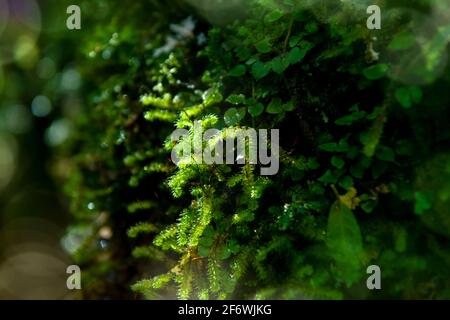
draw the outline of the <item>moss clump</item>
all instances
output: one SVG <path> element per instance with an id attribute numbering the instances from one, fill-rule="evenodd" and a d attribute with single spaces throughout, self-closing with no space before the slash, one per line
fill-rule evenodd
<path id="1" fill-rule="evenodd" d="M 74 254 L 80 264 L 91 271 L 85 280 L 86 296 L 129 296 L 129 288 L 149 298 L 215 299 L 238 298 L 448 298 L 448 239 L 435 231 L 421 216 L 429 209 L 442 210 L 437 199 L 449 183 L 413 183 L 418 169 L 438 152 L 448 154 L 449 130 L 446 126 L 448 95 L 441 88 L 449 84 L 448 72 L 438 73 L 447 52 L 446 26 L 444 22 L 429 31 L 430 35 L 425 43 L 413 28 L 417 16 L 390 3 L 384 29 L 377 31 L 368 30 L 363 22 L 365 8 L 343 1 L 329 1 L 320 4 L 300 1 L 253 0 L 248 2 L 246 19 L 219 27 L 213 26 L 183 2 L 164 7 L 159 1 L 132 4 L 127 12 L 118 12 L 102 24 L 86 44 L 85 77 L 91 82 L 85 87 L 90 96 L 84 116 L 77 125 L 80 130 L 69 148 L 74 170 L 66 186 L 79 224 L 84 225 L 90 235 Z M 223 131 L 230 128 L 280 129 L 280 172 L 273 176 L 261 176 L 256 165 L 173 165 L 169 157 L 173 145 L 168 137 L 175 128 L 192 129 L 195 121 L 200 121 L 204 130 L 211 128 Z M 380 265 L 382 271 L 383 291 L 365 290 L 366 268 L 372 264 Z M 435 3 L 417 0 L 417 9 L 432 15 Z M 107 227 L 113 231 L 111 239 L 102 239 L 101 229 Z M 438 178 L 440 167 L 431 166 L 431 179 Z M 436 194 L 428 201 L 417 195 Z M 94 10 L 97 1 L 84 4 Z M 407 60 L 414 51 L 417 59 Z"/>

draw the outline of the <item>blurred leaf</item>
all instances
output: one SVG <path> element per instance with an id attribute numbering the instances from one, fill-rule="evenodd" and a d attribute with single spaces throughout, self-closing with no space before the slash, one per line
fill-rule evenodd
<path id="1" fill-rule="evenodd" d="M 198 252 L 201 257 L 208 257 L 209 255 L 210 249 L 209 247 L 199 246 Z"/>
<path id="2" fill-rule="evenodd" d="M 271 62 L 272 70 L 277 73 L 280 74 L 282 74 L 289 66 L 289 62 L 288 58 L 284 55 L 280 55 L 272 60 Z"/>
<path id="3" fill-rule="evenodd" d="M 345 162 L 341 157 L 333 156 L 331 160 L 332 165 L 339 169 L 342 169 L 344 167 L 345 163 Z"/>
<path id="4" fill-rule="evenodd" d="M 275 10 L 269 13 L 265 16 L 265 22 L 270 23 L 272 23 L 278 20 L 284 16 L 284 13 L 282 11 L 278 10 Z"/>
<path id="5" fill-rule="evenodd" d="M 287 111 L 291 111 L 295 110 L 295 105 L 293 100 L 289 101 L 289 102 L 282 105 L 283 110 Z"/>
<path id="6" fill-rule="evenodd" d="M 258 61 L 252 65 L 252 73 L 256 80 L 259 80 L 265 77 L 270 71 L 270 67 L 259 61 Z"/>
<path id="7" fill-rule="evenodd" d="M 331 143 L 326 143 L 319 146 L 319 149 L 330 152 L 334 152 L 338 150 L 338 148 L 337 143 L 333 142 L 329 142 Z"/>
<path id="8" fill-rule="evenodd" d="M 339 184 L 343 189 L 348 190 L 353 186 L 353 178 L 350 176 L 345 176 L 344 178 L 340 179 Z"/>
<path id="9" fill-rule="evenodd" d="M 364 111 L 358 111 L 346 116 L 340 118 L 335 121 L 335 124 L 340 125 L 350 125 L 357 121 L 362 119 L 366 117 L 367 115 L 368 114 Z"/>
<path id="10" fill-rule="evenodd" d="M 204 93 L 203 98 L 205 106 L 209 106 L 220 102 L 223 100 L 223 97 L 219 90 L 215 88 L 211 88 Z"/>
<path id="11" fill-rule="evenodd" d="M 351 210 L 338 199 L 331 207 L 328 220 L 327 233 L 327 237 L 326 242 L 331 256 L 335 261 L 337 273 L 345 282 L 349 286 L 361 278 L 361 271 L 362 267 L 361 260 L 363 253 L 363 245 L 361 233 L 359 226 Z"/>
<path id="12" fill-rule="evenodd" d="M 231 251 L 227 246 L 223 246 L 219 248 L 217 253 L 218 257 L 220 260 L 224 260 L 228 259 L 231 255 Z"/>
<path id="13" fill-rule="evenodd" d="M 252 117 L 256 117 L 260 115 L 264 112 L 264 105 L 261 103 L 257 103 L 248 107 L 248 110 Z"/>
<path id="14" fill-rule="evenodd" d="M 239 104 L 243 104 L 245 101 L 245 96 L 241 94 L 237 95 L 238 94 L 232 94 L 234 95 L 230 95 L 226 100 L 228 102 L 235 105 Z"/>
<path id="15" fill-rule="evenodd" d="M 282 108 L 281 107 L 281 99 L 279 98 L 274 98 L 267 107 L 266 112 L 272 114 L 277 114 L 283 112 Z"/>
<path id="16" fill-rule="evenodd" d="M 290 64 L 295 64 L 301 61 L 305 56 L 308 50 L 306 49 L 301 49 L 297 47 L 296 47 L 292 49 L 291 50 L 288 55 L 288 57 Z"/>
<path id="17" fill-rule="evenodd" d="M 270 41 L 269 39 L 265 39 L 259 42 L 255 45 L 256 48 L 259 53 L 267 53 L 271 52 L 272 48 L 271 47 Z"/>
<path id="18" fill-rule="evenodd" d="M 360 206 L 363 211 L 367 213 L 372 213 L 375 208 L 377 204 L 377 202 L 373 200 L 369 200 L 361 203 Z"/>
<path id="19" fill-rule="evenodd" d="M 382 78 L 386 73 L 389 69 L 389 66 L 386 64 L 378 64 L 371 66 L 363 70 L 363 74 L 367 79 L 372 80 L 376 80 Z"/>
<path id="20" fill-rule="evenodd" d="M 391 162 L 395 161 L 395 154 L 393 150 L 389 147 L 385 146 L 379 146 L 376 152 L 376 157 L 381 160 L 389 162 Z"/>
<path id="21" fill-rule="evenodd" d="M 302 37 L 300 36 L 302 35 L 299 35 L 291 37 L 289 43 L 290 47 L 295 47 L 300 41 Z"/>
<path id="22" fill-rule="evenodd" d="M 418 103 L 421 101 L 422 97 L 422 91 L 420 87 L 416 86 L 410 86 L 406 87 L 401 87 L 395 90 L 395 97 L 402 107 L 406 108 L 410 108 L 411 107 L 413 103 Z"/>
<path id="23" fill-rule="evenodd" d="M 417 215 L 421 215 L 431 208 L 432 207 L 431 202 L 430 202 L 425 194 L 421 192 L 415 192 L 415 204 L 414 211 Z"/>
<path id="24" fill-rule="evenodd" d="M 246 66 L 241 64 L 234 67 L 234 68 L 229 71 L 229 76 L 234 77 L 239 77 L 243 76 L 246 72 Z"/>
<path id="25" fill-rule="evenodd" d="M 388 46 L 389 49 L 393 50 L 397 50 L 397 51 L 409 49 L 415 42 L 415 37 L 412 33 L 407 31 L 408 32 L 402 32 L 394 36 L 394 37 Z"/>
<path id="26" fill-rule="evenodd" d="M 319 181 L 324 183 L 327 184 L 335 184 L 337 181 L 339 177 L 339 175 L 336 171 L 328 170 L 327 170 L 325 174 L 318 179 Z"/>

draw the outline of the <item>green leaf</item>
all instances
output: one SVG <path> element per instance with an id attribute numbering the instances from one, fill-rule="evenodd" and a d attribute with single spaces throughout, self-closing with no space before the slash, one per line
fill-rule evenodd
<path id="1" fill-rule="evenodd" d="M 412 107 L 413 103 L 418 103 L 421 101 L 422 97 L 422 91 L 420 87 L 416 86 L 409 86 L 407 87 L 401 87 L 396 89 L 395 93 L 395 97 L 402 107 L 407 109 Z"/>
<path id="2" fill-rule="evenodd" d="M 212 88 L 208 90 L 203 94 L 203 99 L 205 107 L 206 106 L 210 106 L 217 103 L 221 102 L 223 99 L 223 97 L 219 90 L 215 88 Z"/>
<path id="3" fill-rule="evenodd" d="M 282 55 L 275 57 L 271 62 L 271 67 L 273 71 L 279 74 L 282 74 L 289 66 L 289 62 L 288 58 L 284 55 Z"/>
<path id="4" fill-rule="evenodd" d="M 350 176 L 345 176 L 344 178 L 340 179 L 339 183 L 338 183 L 343 189 L 348 190 L 353 186 L 354 182 L 353 183 L 353 178 Z"/>
<path id="5" fill-rule="evenodd" d="M 240 246 L 236 240 L 233 239 L 229 241 L 228 246 L 229 251 L 234 254 L 238 253 L 240 250 L 241 249 Z"/>
<path id="6" fill-rule="evenodd" d="M 336 151 L 341 152 L 348 152 L 350 149 L 350 147 L 346 139 L 344 138 L 340 140 L 338 144 L 338 150 Z"/>
<path id="7" fill-rule="evenodd" d="M 248 27 L 242 26 L 240 28 L 239 26 L 238 33 L 239 35 L 247 37 L 248 36 L 251 34 L 251 30 Z"/>
<path id="8" fill-rule="evenodd" d="M 272 114 L 277 114 L 283 112 L 282 108 L 281 107 L 281 99 L 279 98 L 274 98 L 267 107 L 266 112 Z"/>
<path id="9" fill-rule="evenodd" d="M 201 257 L 208 257 L 209 255 L 210 249 L 209 247 L 199 246 L 198 252 Z"/>
<path id="10" fill-rule="evenodd" d="M 328 220 L 326 244 L 335 263 L 337 275 L 349 286 L 359 280 L 362 274 L 361 272 L 362 266 L 361 260 L 363 253 L 363 244 L 361 232 L 358 224 L 351 210 L 338 199 L 331 207 Z"/>
<path id="11" fill-rule="evenodd" d="M 377 202 L 373 200 L 370 200 L 362 202 L 360 206 L 363 211 L 367 213 L 372 213 L 375 208 L 377 204 Z"/>
<path id="12" fill-rule="evenodd" d="M 312 21 L 308 23 L 305 27 L 306 31 L 310 33 L 314 33 L 315 32 L 318 30 L 318 26 L 316 22 Z"/>
<path id="13" fill-rule="evenodd" d="M 340 118 L 335 121 L 335 124 L 340 125 L 352 125 L 353 123 L 365 118 L 367 115 L 368 114 L 364 111 L 358 111 L 346 116 Z"/>
<path id="14" fill-rule="evenodd" d="M 363 152 L 366 157 L 372 157 L 374 154 L 381 138 L 383 132 L 385 117 L 380 116 L 384 113 L 380 113 L 380 115 L 374 122 L 369 130 L 361 133 L 359 137 L 360 141 L 363 145 Z"/>
<path id="15" fill-rule="evenodd" d="M 407 89 L 409 89 L 409 93 L 411 97 L 413 102 L 416 103 L 420 103 L 422 99 L 423 95 L 422 89 L 418 86 L 411 86 Z"/>
<path id="16" fill-rule="evenodd" d="M 342 139 L 338 142 L 340 143 L 333 142 L 327 143 L 320 145 L 319 144 L 319 149 L 330 152 L 345 152 L 349 151 L 349 146 L 346 140 L 344 139 Z"/>
<path id="17" fill-rule="evenodd" d="M 282 105 L 283 110 L 286 111 L 291 111 L 295 110 L 295 105 L 293 100 L 291 100 L 287 103 Z"/>
<path id="18" fill-rule="evenodd" d="M 204 229 L 203 233 L 203 237 L 209 238 L 213 238 L 215 234 L 213 227 L 210 225 L 209 225 Z"/>
<path id="19" fill-rule="evenodd" d="M 315 44 L 311 42 L 307 41 L 302 41 L 300 45 L 300 47 L 303 51 L 304 50 L 308 51 L 315 47 Z"/>
<path id="20" fill-rule="evenodd" d="M 264 112 L 264 105 L 261 103 L 257 103 L 248 107 L 248 110 L 250 114 L 252 117 L 256 117 L 260 115 Z"/>
<path id="21" fill-rule="evenodd" d="M 270 67 L 263 63 L 259 61 L 257 61 L 257 62 L 253 64 L 252 69 L 251 71 L 256 80 L 259 80 L 265 77 L 270 71 Z"/>
<path id="22" fill-rule="evenodd" d="M 224 117 L 225 123 L 230 126 L 233 126 L 240 122 L 245 116 L 246 110 L 245 108 L 238 108 L 240 109 L 234 108 L 230 108 L 225 112 Z"/>
<path id="23" fill-rule="evenodd" d="M 415 192 L 415 204 L 414 211 L 417 215 L 421 215 L 431 208 L 432 207 L 431 203 L 428 199 L 427 195 L 421 192 Z"/>
<path id="24" fill-rule="evenodd" d="M 415 36 L 410 32 L 403 32 L 394 36 L 394 37 L 388 46 L 389 49 L 397 51 L 409 49 L 415 42 Z"/>
<path id="25" fill-rule="evenodd" d="M 246 72 L 246 69 L 245 65 L 239 64 L 229 71 L 229 76 L 234 77 L 239 77 L 243 76 Z"/>
<path id="26" fill-rule="evenodd" d="M 386 74 L 389 69 L 389 66 L 386 64 L 378 64 L 371 66 L 363 70 L 363 74 L 367 79 L 372 80 L 376 80 L 381 78 Z"/>
<path id="27" fill-rule="evenodd" d="M 396 89 L 395 94 L 395 96 L 397 100 L 403 108 L 409 108 L 412 106 L 412 102 L 410 97 L 409 95 L 409 91 L 407 88 L 403 87 L 401 88 Z"/>
<path id="28" fill-rule="evenodd" d="M 383 109 L 380 107 L 375 107 L 372 113 L 367 116 L 367 119 L 370 120 L 374 120 L 378 117 L 383 114 Z"/>
<path id="29" fill-rule="evenodd" d="M 333 156 L 331 160 L 332 165 L 339 169 L 342 169 L 344 167 L 345 163 L 345 162 L 342 158 L 337 156 Z"/>
<path id="30" fill-rule="evenodd" d="M 203 236 L 200 240 L 199 243 L 200 245 L 208 248 L 212 246 L 214 243 L 214 238 L 212 237 Z"/>
<path id="31" fill-rule="evenodd" d="M 272 23 L 278 20 L 284 16 L 284 13 L 282 11 L 278 10 L 275 10 L 269 13 L 265 16 L 265 22 L 270 23 Z"/>
<path id="32" fill-rule="evenodd" d="M 295 47 L 290 51 L 288 55 L 288 59 L 290 64 L 295 64 L 301 61 L 305 56 L 308 50 L 306 49 L 301 49 L 297 47 Z"/>
<path id="33" fill-rule="evenodd" d="M 357 104 L 355 104 L 351 106 L 349 110 L 350 111 L 354 112 L 358 112 L 359 110 L 359 105 Z"/>
<path id="34" fill-rule="evenodd" d="M 272 48 L 269 39 L 264 39 L 256 44 L 255 46 L 258 52 L 263 54 L 271 52 Z"/>
<path id="35" fill-rule="evenodd" d="M 289 43 L 290 47 L 295 47 L 300 41 L 302 37 L 301 35 L 299 35 L 291 37 Z"/>
<path id="36" fill-rule="evenodd" d="M 338 148 L 337 143 L 333 142 L 329 143 L 326 143 L 319 146 L 319 149 L 330 152 L 334 152 L 337 151 Z"/>
<path id="37" fill-rule="evenodd" d="M 244 95 L 242 94 L 236 95 L 238 94 L 232 94 L 234 95 L 230 95 L 226 100 L 228 102 L 232 104 L 238 105 L 236 104 L 241 104 L 245 103 L 246 100 Z"/>
<path id="38" fill-rule="evenodd" d="M 337 181 L 339 177 L 339 174 L 336 172 L 329 170 L 327 170 L 325 174 L 318 179 L 319 181 L 324 183 L 327 184 L 335 184 Z"/>
<path id="39" fill-rule="evenodd" d="M 245 61 L 249 59 L 252 55 L 252 53 L 250 49 L 246 47 L 240 47 L 235 49 L 236 54 L 239 59 L 239 61 Z"/>
<path id="40" fill-rule="evenodd" d="M 217 255 L 220 260 L 224 260 L 228 259 L 231 255 L 231 252 L 229 248 L 225 246 L 218 248 L 218 250 Z"/>

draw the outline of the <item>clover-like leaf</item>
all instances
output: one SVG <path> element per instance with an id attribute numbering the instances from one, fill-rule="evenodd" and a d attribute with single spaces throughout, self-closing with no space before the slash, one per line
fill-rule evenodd
<path id="1" fill-rule="evenodd" d="M 283 112 L 283 110 L 281 106 L 281 99 L 279 98 L 274 98 L 269 104 L 267 107 L 266 112 L 272 114 L 277 114 Z"/>
<path id="2" fill-rule="evenodd" d="M 418 103 L 421 101 L 422 97 L 422 91 L 420 87 L 416 86 L 409 86 L 407 87 L 401 87 L 397 89 L 396 88 L 395 95 L 396 99 L 400 104 L 402 107 L 407 109 L 412 107 L 413 103 Z"/>
<path id="3" fill-rule="evenodd" d="M 227 110 L 224 115 L 224 120 L 227 125 L 232 126 L 236 125 L 238 123 L 245 117 L 246 109 L 244 108 L 234 108 L 234 107 Z"/>
<path id="4" fill-rule="evenodd" d="M 258 61 L 253 64 L 251 71 L 256 80 L 259 80 L 265 77 L 270 71 L 270 67 L 263 63 L 259 61 Z"/>
<path id="5" fill-rule="evenodd" d="M 203 96 L 204 105 L 208 106 L 221 102 L 223 99 L 223 97 L 219 90 L 215 88 L 211 88 L 204 93 Z"/>
<path id="6" fill-rule="evenodd" d="M 288 57 L 284 55 L 282 55 L 275 57 L 271 62 L 271 66 L 273 71 L 279 74 L 281 74 L 289 67 L 290 63 Z"/>
<path id="7" fill-rule="evenodd" d="M 256 48 L 259 53 L 264 53 L 262 54 L 269 53 L 272 49 L 269 39 L 265 39 L 263 40 L 262 40 L 255 45 Z"/>
<path id="8" fill-rule="evenodd" d="M 239 104 L 243 104 L 246 100 L 244 95 L 242 94 L 232 94 L 225 100 L 228 102 L 235 105 Z"/>
<path id="9" fill-rule="evenodd" d="M 252 117 L 256 117 L 260 115 L 264 112 L 264 105 L 261 103 L 255 103 L 257 104 L 250 105 L 248 108 L 248 110 L 250 114 Z"/>

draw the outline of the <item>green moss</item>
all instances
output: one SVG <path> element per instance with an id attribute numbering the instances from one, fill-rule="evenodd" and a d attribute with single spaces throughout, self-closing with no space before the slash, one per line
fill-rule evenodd
<path id="1" fill-rule="evenodd" d="M 438 87 L 450 81 L 446 75 L 436 77 L 433 69 L 425 70 L 427 79 L 436 78 L 427 86 L 404 86 L 411 78 L 401 76 L 402 61 L 376 61 L 372 51 L 374 46 L 386 56 L 389 49 L 414 50 L 413 44 L 407 46 L 389 30 L 409 28 L 408 22 L 393 18 L 383 23 L 391 25 L 386 32 L 367 30 L 361 19 L 366 14 L 341 1 L 328 1 L 329 16 L 324 20 L 324 8 L 299 1 L 249 1 L 246 19 L 222 27 L 212 26 L 185 5 L 161 8 L 158 1 L 132 4 L 130 11 L 117 13 L 98 30 L 86 45 L 85 53 L 94 53 L 84 60 L 85 76 L 93 83 L 85 88 L 90 97 L 72 149 L 74 170 L 68 183 L 68 190 L 78 222 L 110 226 L 115 233 L 105 253 L 95 248 L 96 237 L 90 237 L 76 254 L 84 267 L 114 275 L 113 280 L 101 284 L 103 292 L 116 292 L 123 285 L 150 298 L 172 297 L 200 299 L 249 298 L 356 298 L 443 297 L 448 290 L 445 279 L 449 277 L 448 241 L 437 236 L 426 217 L 428 209 L 444 214 L 439 196 L 424 207 L 424 196 L 436 184 L 424 182 L 420 172 L 417 186 L 411 186 L 416 170 L 438 150 L 448 153 L 449 129 L 441 123 L 448 115 L 448 95 Z M 172 146 L 169 137 L 174 127 L 192 129 L 196 119 L 206 128 L 224 129 L 233 126 L 280 129 L 280 171 L 276 176 L 262 177 L 253 165 L 184 165 L 176 168 L 169 159 Z M 167 36 L 175 36 L 170 24 L 182 21 L 189 14 L 199 20 L 193 32 L 178 36 L 177 45 L 168 52 L 156 55 L 165 44 Z M 360 287 L 365 285 L 365 268 L 372 264 L 380 264 L 384 283 L 382 292 L 361 292 Z M 100 294 L 93 280 L 86 280 L 85 291 Z M 440 167 L 430 165 L 431 179 L 438 178 Z M 435 51 L 423 53 L 434 56 L 446 54 L 439 45 Z M 207 44 L 201 44 L 196 37 L 202 33 L 207 34 Z M 113 46 L 109 41 L 114 31 L 120 34 Z M 448 189 L 448 182 L 436 183 L 439 190 Z M 421 208 L 422 218 L 414 214 L 414 204 Z M 405 145 L 420 146 L 406 153 Z M 106 49 L 112 53 L 107 60 L 102 54 Z M 337 196 L 342 210 L 335 210 Z M 87 209 L 90 202 L 95 203 L 95 210 Z M 425 132 L 440 129 L 431 136 Z"/>

